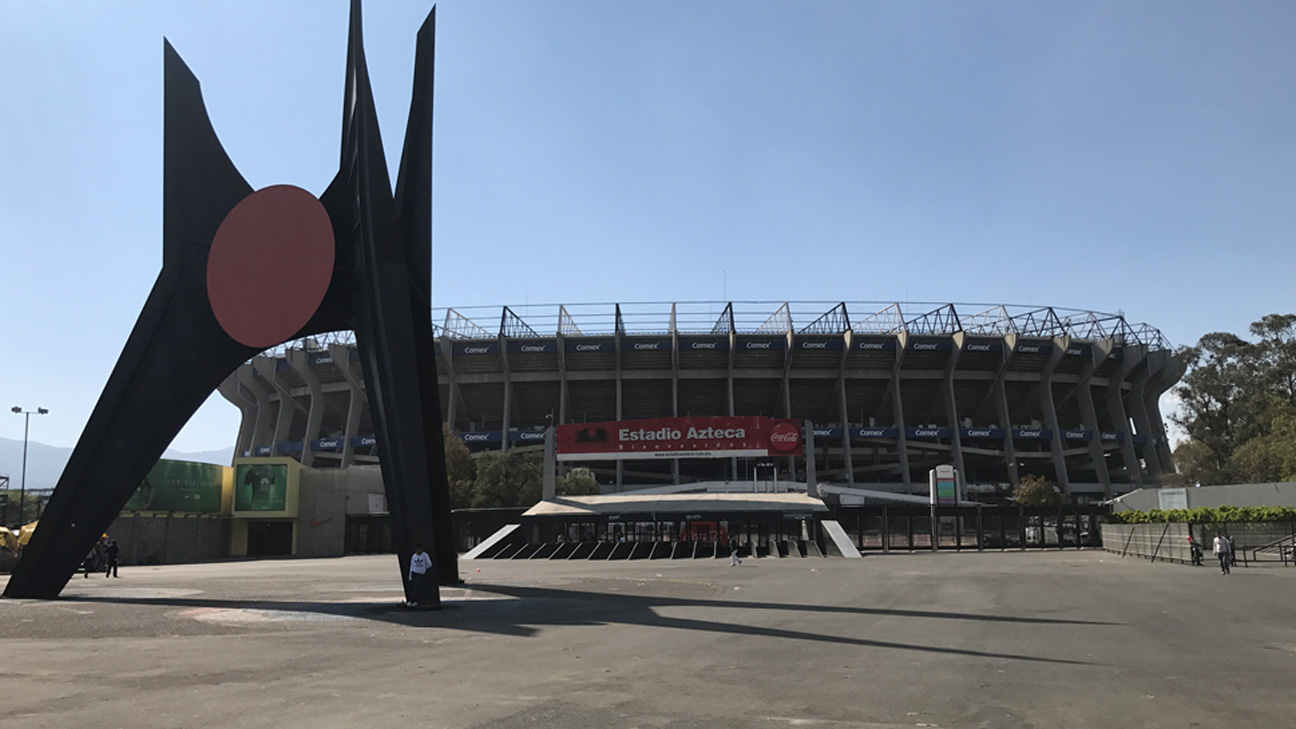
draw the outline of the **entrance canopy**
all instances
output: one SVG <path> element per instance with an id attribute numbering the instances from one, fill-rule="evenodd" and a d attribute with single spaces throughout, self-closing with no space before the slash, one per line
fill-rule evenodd
<path id="1" fill-rule="evenodd" d="M 686 493 L 682 494 L 624 494 L 593 496 L 568 496 L 540 502 L 525 513 L 523 517 L 556 517 L 565 518 L 654 515 L 653 519 L 698 519 L 733 514 L 766 515 L 772 518 L 795 515 L 803 519 L 829 513 L 822 500 L 797 493 Z"/>

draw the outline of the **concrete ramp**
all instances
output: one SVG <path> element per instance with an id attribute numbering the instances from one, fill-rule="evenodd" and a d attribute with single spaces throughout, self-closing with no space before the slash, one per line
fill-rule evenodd
<path id="1" fill-rule="evenodd" d="M 829 538 L 828 550 L 830 554 L 836 550 L 842 557 L 851 558 L 860 558 L 861 555 L 844 530 L 836 520 L 824 520 L 819 523 Z"/>
<path id="2" fill-rule="evenodd" d="M 460 559 L 468 560 L 475 559 L 487 552 L 520 528 L 520 524 L 508 524 L 502 527 L 489 537 L 481 542 L 468 552 L 463 555 Z"/>

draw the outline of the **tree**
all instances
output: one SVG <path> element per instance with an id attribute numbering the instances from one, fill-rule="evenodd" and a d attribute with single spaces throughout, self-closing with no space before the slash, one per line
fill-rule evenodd
<path id="1" fill-rule="evenodd" d="M 464 443 L 451 429 L 448 425 L 443 423 L 443 437 L 445 461 L 452 509 L 471 507 L 477 469 L 471 454 Z"/>
<path id="2" fill-rule="evenodd" d="M 1188 441 L 1175 450 L 1176 463 L 1186 482 L 1210 485 L 1243 481 L 1269 481 L 1294 472 L 1284 465 L 1290 437 L 1276 434 L 1278 424 L 1286 423 L 1296 409 L 1296 314 L 1271 314 L 1252 324 L 1249 331 L 1255 341 L 1249 341 L 1231 333 L 1206 333 L 1195 346 L 1182 349 L 1181 355 L 1190 369 L 1175 391 L 1180 400 L 1180 413 L 1170 418 L 1188 435 Z"/>
<path id="3" fill-rule="evenodd" d="M 476 474 L 472 504 L 475 508 L 490 508 L 533 505 L 541 500 L 542 488 L 542 466 L 539 454 L 511 451 L 504 453 L 493 451 L 479 454 L 476 459 Z"/>
<path id="4" fill-rule="evenodd" d="M 1059 505 L 1061 501 L 1061 495 L 1051 482 L 1041 476 L 1033 475 L 1028 475 L 1021 478 L 1013 492 L 1013 498 L 1019 505 L 1028 506 L 1045 506 L 1050 507 Z"/>
<path id="5" fill-rule="evenodd" d="M 557 496 L 597 495 L 601 493 L 598 483 L 593 473 L 589 468 L 581 467 L 575 467 L 568 474 L 556 480 L 555 488 Z"/>

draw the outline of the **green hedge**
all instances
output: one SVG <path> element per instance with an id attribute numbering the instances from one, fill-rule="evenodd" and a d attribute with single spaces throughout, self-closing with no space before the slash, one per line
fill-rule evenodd
<path id="1" fill-rule="evenodd" d="M 1224 506 L 1216 508 L 1208 508 L 1114 512 L 1107 518 L 1109 522 L 1130 524 L 1141 523 L 1187 522 L 1200 523 L 1287 521 L 1296 521 L 1296 508 L 1273 506 L 1247 507 Z"/>

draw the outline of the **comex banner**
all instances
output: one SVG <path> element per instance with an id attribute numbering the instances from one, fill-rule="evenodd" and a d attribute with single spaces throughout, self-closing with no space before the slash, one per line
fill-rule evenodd
<path id="1" fill-rule="evenodd" d="M 692 457 L 753 457 L 802 455 L 801 421 L 758 417 L 683 417 L 562 425 L 556 429 L 557 460 L 614 460 Z"/>

